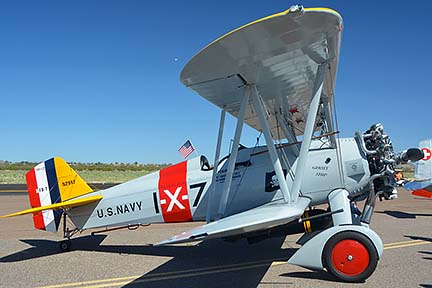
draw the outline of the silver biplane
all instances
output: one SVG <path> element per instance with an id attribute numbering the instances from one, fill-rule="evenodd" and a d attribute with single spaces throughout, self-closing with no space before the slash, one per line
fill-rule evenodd
<path id="1" fill-rule="evenodd" d="M 412 179 L 402 179 L 404 188 L 408 190 L 413 190 L 412 195 L 421 197 L 432 198 L 432 139 L 426 139 L 419 142 L 419 149 L 423 151 L 424 157 L 415 163 L 414 178 Z"/>
<path id="2" fill-rule="evenodd" d="M 342 29 L 342 16 L 335 11 L 325 8 L 307 8 L 297 5 L 283 12 L 254 21 L 228 33 L 207 46 L 191 59 L 183 69 L 180 79 L 183 84 L 221 109 L 220 123 L 213 166 L 204 155 L 179 163 L 142 177 L 104 190 L 94 191 L 60 158 L 53 158 L 39 164 L 27 174 L 28 191 L 32 208 L 5 216 L 13 216 L 32 213 L 36 228 L 56 232 L 62 219 L 65 240 L 59 243 L 64 251 L 70 248 L 70 237 L 78 231 L 99 227 L 123 226 L 153 223 L 204 221 L 208 223 L 155 244 L 162 245 L 219 238 L 229 241 L 245 238 L 252 243 L 271 237 L 303 233 L 298 242 L 302 246 L 287 262 L 313 269 L 324 269 L 343 281 L 354 282 L 362 281 L 372 274 L 383 251 L 383 244 L 380 238 L 369 226 L 377 196 L 392 199 L 396 197 L 393 166 L 398 163 L 418 160 L 424 156 L 419 149 L 412 149 L 397 155 L 393 151 L 392 145 L 381 124 L 372 125 L 365 133 L 357 132 L 354 138 L 339 138 L 334 110 L 334 88 L 338 63 Z M 238 118 L 231 152 L 225 157 L 220 157 L 226 112 Z M 240 144 L 243 124 L 249 125 L 264 135 L 266 145 L 247 148 Z M 365 199 L 365 206 L 361 213 L 353 203 Z M 70 230 L 66 224 L 66 216 L 76 226 Z M 328 209 L 318 209 L 313 207 L 328 203 Z"/>

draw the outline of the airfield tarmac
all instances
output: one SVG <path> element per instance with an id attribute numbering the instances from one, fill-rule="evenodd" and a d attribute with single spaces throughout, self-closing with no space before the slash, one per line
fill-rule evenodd
<path id="1" fill-rule="evenodd" d="M 74 238 L 72 252 L 59 253 L 57 241 L 61 238 L 55 234 L 34 230 L 32 220 L 30 215 L 0 220 L 0 287 L 94 287 L 264 287 L 432 287 L 432 199 L 414 197 L 407 191 L 399 189 L 399 200 L 378 202 L 371 226 L 382 238 L 385 246 L 383 255 L 374 274 L 365 283 L 355 284 L 340 283 L 325 272 L 317 272 L 286 264 L 286 260 L 295 252 L 297 235 L 267 240 L 250 246 L 243 240 L 234 243 L 212 240 L 206 242 L 164 247 L 153 247 L 149 244 L 158 242 L 178 233 L 203 223 L 159 224 L 140 228 L 134 231 L 120 230 L 93 236 L 86 232 Z M 4 193 L 0 193 L 0 214 L 3 215 L 29 207 L 27 195 L 23 193 Z"/>

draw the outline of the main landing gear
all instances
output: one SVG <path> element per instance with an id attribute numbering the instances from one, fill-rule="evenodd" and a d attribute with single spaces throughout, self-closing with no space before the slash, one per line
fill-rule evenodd
<path id="1" fill-rule="evenodd" d="M 322 254 L 322 262 L 327 271 L 337 278 L 347 282 L 361 282 L 368 278 L 374 271 L 378 262 L 378 255 L 373 243 L 364 235 L 358 232 L 350 231 L 344 231 L 334 235 L 327 241 Z"/>
<path id="2" fill-rule="evenodd" d="M 297 242 L 303 246 L 288 260 L 288 263 L 297 265 L 315 270 L 325 270 L 340 280 L 347 282 L 363 282 L 373 273 L 377 266 L 378 261 L 383 251 L 383 244 L 378 235 L 365 224 L 357 223 L 353 223 L 348 192 L 342 189 L 338 189 L 330 193 L 328 197 L 331 211 L 336 211 L 332 215 L 333 227 L 318 232 L 306 233 Z"/>

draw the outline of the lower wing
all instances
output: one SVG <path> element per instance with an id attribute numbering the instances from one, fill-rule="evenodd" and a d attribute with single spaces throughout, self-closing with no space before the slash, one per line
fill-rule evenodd
<path id="1" fill-rule="evenodd" d="M 289 223 L 290 222 L 301 217 L 305 210 L 309 205 L 311 199 L 304 197 L 299 197 L 297 202 L 292 205 L 288 205 L 285 203 L 266 204 L 250 210 L 221 219 L 182 233 L 156 244 L 156 246 L 161 245 L 187 242 L 211 239 L 216 238 L 232 236 L 265 229 Z"/>

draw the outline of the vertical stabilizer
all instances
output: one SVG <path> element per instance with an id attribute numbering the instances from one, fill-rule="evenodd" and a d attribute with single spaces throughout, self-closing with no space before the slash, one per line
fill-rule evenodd
<path id="1" fill-rule="evenodd" d="M 432 139 L 427 139 L 429 140 L 424 140 L 420 141 L 419 148 L 423 151 L 424 155 L 423 159 L 416 162 L 415 167 L 415 173 L 414 177 L 417 179 L 432 179 Z"/>
<path id="2" fill-rule="evenodd" d="M 76 172 L 62 159 L 55 157 L 38 164 L 26 174 L 26 180 L 31 207 L 34 208 L 55 204 L 92 192 L 92 190 Z M 56 232 L 58 229 L 63 210 L 46 210 L 33 213 L 33 220 L 36 229 L 44 230 L 52 232 Z"/>

